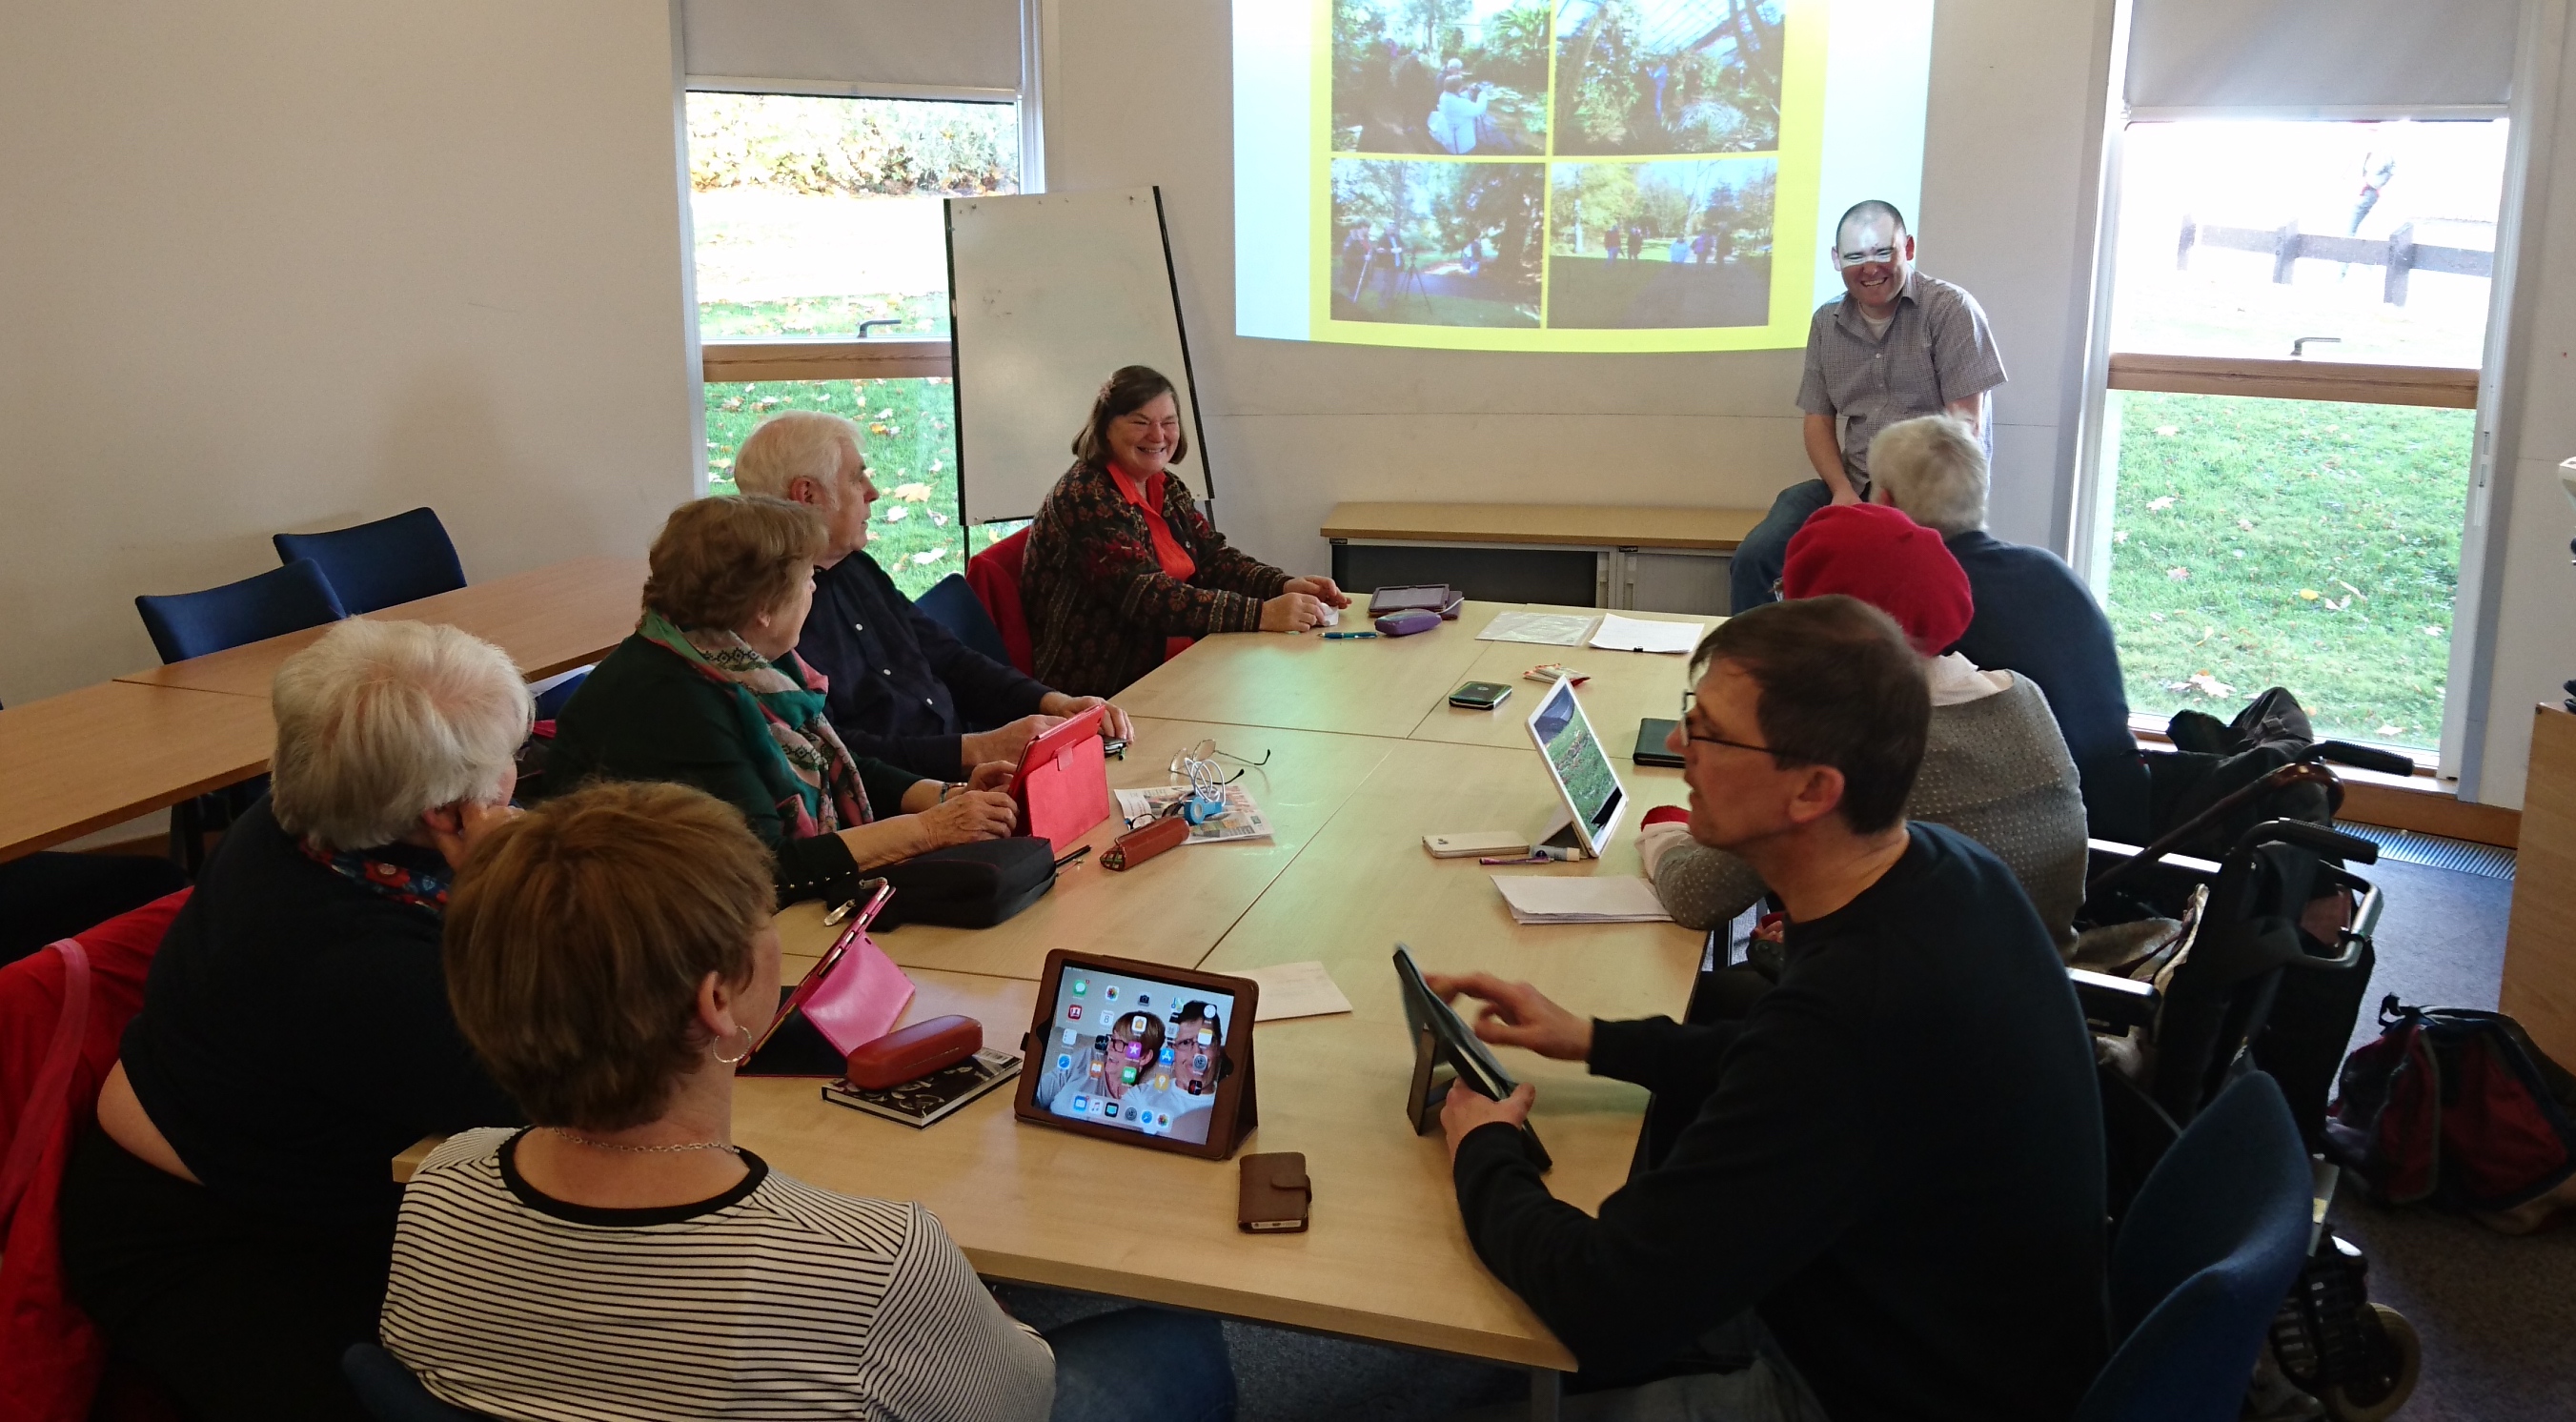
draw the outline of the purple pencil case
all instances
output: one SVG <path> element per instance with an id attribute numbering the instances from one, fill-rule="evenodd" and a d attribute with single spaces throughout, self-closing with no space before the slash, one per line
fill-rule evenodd
<path id="1" fill-rule="evenodd" d="M 1413 609 L 1376 618 L 1374 625 L 1377 631 L 1384 637 L 1400 637 L 1428 631 L 1441 625 L 1442 619 L 1437 612 L 1426 609 Z"/>

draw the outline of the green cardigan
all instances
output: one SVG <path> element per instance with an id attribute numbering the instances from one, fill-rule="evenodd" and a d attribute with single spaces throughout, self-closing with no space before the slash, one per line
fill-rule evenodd
<path id="1" fill-rule="evenodd" d="M 823 895 L 857 874 L 855 862 L 837 834 L 794 840 L 757 771 L 755 757 L 771 754 L 766 746 L 745 743 L 730 689 L 706 679 L 669 651 L 634 634 L 597 665 L 560 713 L 545 776 L 557 793 L 599 778 L 672 781 L 697 787 L 741 809 L 753 832 L 772 849 L 781 904 Z M 901 813 L 901 797 L 921 776 L 863 755 L 854 759 L 873 812 L 879 819 Z"/>

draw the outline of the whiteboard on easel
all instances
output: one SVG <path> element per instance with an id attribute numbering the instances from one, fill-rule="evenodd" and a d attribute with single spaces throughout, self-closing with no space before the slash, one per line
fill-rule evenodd
<path id="1" fill-rule="evenodd" d="M 1190 455 L 1171 467 L 1201 501 L 1211 497 L 1202 436 L 1158 195 L 1154 188 L 947 199 L 961 516 L 970 523 L 1031 517 L 1072 461 L 1070 447 L 1101 386 L 1119 367 L 1140 363 L 1162 372 L 1175 384 Z"/>

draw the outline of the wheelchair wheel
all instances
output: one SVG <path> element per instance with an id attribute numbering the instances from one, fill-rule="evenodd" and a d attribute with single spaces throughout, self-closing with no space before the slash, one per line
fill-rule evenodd
<path id="1" fill-rule="evenodd" d="M 2327 1387 L 2320 1398 L 2329 1416 L 2339 1422 L 2380 1422 L 2396 1413 L 2413 1392 L 2419 1378 L 2421 1357 L 2420 1341 L 2411 1324 L 2398 1311 L 2376 1302 L 2368 1305 L 2382 1336 L 2382 1346 L 2374 1349 L 2363 1374 Z"/>

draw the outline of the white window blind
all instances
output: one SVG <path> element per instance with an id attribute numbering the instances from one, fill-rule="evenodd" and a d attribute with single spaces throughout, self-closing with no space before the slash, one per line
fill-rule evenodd
<path id="1" fill-rule="evenodd" d="M 2506 104 L 2522 0 L 2134 0 L 2125 95 L 2132 110 L 2213 107 L 2266 109 L 2441 108 Z"/>
<path id="2" fill-rule="evenodd" d="M 692 78 L 765 80 L 906 90 L 1016 92 L 1021 84 L 1021 9 L 1018 0 L 684 0 L 686 68 Z"/>

